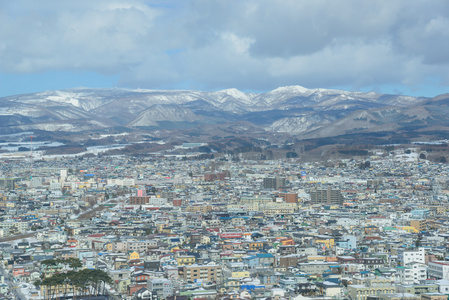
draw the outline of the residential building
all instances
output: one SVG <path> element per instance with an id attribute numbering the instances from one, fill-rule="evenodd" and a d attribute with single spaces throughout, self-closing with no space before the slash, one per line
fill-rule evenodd
<path id="1" fill-rule="evenodd" d="M 338 205 L 342 205 L 343 203 L 343 196 L 340 190 L 336 189 L 331 189 L 333 188 L 329 187 L 326 189 L 317 189 L 310 191 L 310 202 L 312 203 L 319 204 Z"/>
<path id="2" fill-rule="evenodd" d="M 220 266 L 215 264 L 211 264 L 205 265 L 194 264 L 189 266 L 184 266 L 182 272 L 182 276 L 186 281 L 190 281 L 195 282 L 199 280 L 206 282 L 213 282 L 220 283 L 222 279 L 222 270 Z"/>

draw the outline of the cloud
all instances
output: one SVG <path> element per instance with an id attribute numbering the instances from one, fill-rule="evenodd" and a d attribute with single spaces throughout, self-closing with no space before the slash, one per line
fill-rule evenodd
<path id="1" fill-rule="evenodd" d="M 425 1 L 361 1 L 357 0 L 323 1 L 272 0 L 224 1 L 216 0 L 164 1 L 114 0 L 45 1 L 0 1 L 0 73 L 26 74 L 58 70 L 65 71 L 76 70 L 118 76 L 122 86 L 154 88 L 177 86 L 186 82 L 192 88 L 213 89 L 235 87 L 245 90 L 265 90 L 288 84 L 298 84 L 310 87 L 348 86 L 356 89 L 372 86 L 401 84 L 412 87 L 424 82 L 437 82 L 442 85 L 449 86 L 449 3 L 443 0 Z"/>
<path id="2" fill-rule="evenodd" d="M 71 69 L 81 70 L 86 69 L 101 72 L 118 72 L 130 65 L 139 63 L 146 54 L 143 50 L 151 51 L 151 44 L 145 41 L 154 40 L 154 20 L 157 16 L 158 12 L 139 3 L 119 1 L 83 1 L 75 1 L 64 4 L 57 2 L 45 3 L 46 7 L 36 7 L 31 5 L 18 15 L 3 13 L 0 18 L 1 56 L 9 58 L 0 62 L 1 71 L 27 73 L 58 69 L 62 70 Z"/>

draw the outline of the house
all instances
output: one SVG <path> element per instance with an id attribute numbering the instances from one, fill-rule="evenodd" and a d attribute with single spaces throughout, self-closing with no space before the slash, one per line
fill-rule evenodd
<path id="1" fill-rule="evenodd" d="M 132 284 L 127 287 L 127 295 L 129 296 L 133 296 L 133 295 L 137 296 L 136 293 L 137 292 L 143 289 L 147 290 L 146 288 L 147 284 L 146 281 L 145 283 L 137 284 Z M 142 290 L 141 292 L 143 292 Z"/>
<path id="2" fill-rule="evenodd" d="M 136 251 L 128 251 L 127 255 L 127 259 L 130 260 L 136 260 L 140 258 L 139 252 L 138 254 Z"/>
<path id="3" fill-rule="evenodd" d="M 281 273 L 277 273 L 272 270 L 261 270 L 256 272 L 255 271 L 254 275 L 262 284 L 269 285 L 274 285 L 279 283 L 281 277 Z"/>
<path id="4" fill-rule="evenodd" d="M 26 270 L 24 266 L 18 265 L 14 266 L 13 265 L 12 271 L 12 275 L 14 278 L 18 278 L 25 275 L 29 275 L 30 274 L 29 271 Z"/>
<path id="5" fill-rule="evenodd" d="M 159 298 L 157 298 L 157 294 L 154 290 L 154 292 L 150 291 L 145 287 L 141 287 L 140 289 L 129 295 L 133 295 L 133 293 L 136 300 L 155 300 Z"/>
<path id="6" fill-rule="evenodd" d="M 151 277 L 150 273 L 146 272 L 140 272 L 133 275 L 135 283 L 147 283 L 147 282 Z"/>
<path id="7" fill-rule="evenodd" d="M 259 266 L 262 267 L 273 267 L 275 264 L 275 258 L 272 254 L 268 253 L 259 253 L 255 255 L 258 257 L 259 261 Z"/>
<path id="8" fill-rule="evenodd" d="M 8 291 L 9 286 L 7 286 L 9 285 L 5 283 L 1 283 L 0 286 L 0 294 L 2 294 L 6 295 Z"/>
<path id="9" fill-rule="evenodd" d="M 255 255 L 249 255 L 247 256 L 243 256 L 242 258 L 242 262 L 250 268 L 254 268 L 259 266 L 259 257 Z"/>
<path id="10" fill-rule="evenodd" d="M 338 284 L 333 282 L 328 281 L 324 281 L 322 282 L 316 282 L 316 287 L 318 288 L 319 294 L 325 297 L 338 297 L 340 296 L 342 291 L 342 287 Z"/>
<path id="11" fill-rule="evenodd" d="M 226 280 L 218 286 L 217 290 L 221 293 L 228 293 L 235 290 L 238 290 L 240 286 L 240 280 L 238 279 L 229 279 L 227 280 Z"/>

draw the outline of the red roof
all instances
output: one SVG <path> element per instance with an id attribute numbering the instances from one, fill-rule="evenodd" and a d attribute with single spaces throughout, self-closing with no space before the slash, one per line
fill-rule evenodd
<path id="1" fill-rule="evenodd" d="M 99 233 L 97 234 L 93 234 L 88 236 L 88 237 L 93 238 L 97 238 L 105 236 L 107 234 L 103 234 Z"/>
<path id="2" fill-rule="evenodd" d="M 449 265 L 449 262 L 441 261 L 432 261 L 432 263 L 443 265 Z"/>

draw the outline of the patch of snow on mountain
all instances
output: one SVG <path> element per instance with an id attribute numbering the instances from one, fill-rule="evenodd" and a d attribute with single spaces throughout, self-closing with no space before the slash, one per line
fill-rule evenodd
<path id="1" fill-rule="evenodd" d="M 90 139 L 95 140 L 111 137 L 121 137 L 129 135 L 129 133 L 127 132 L 123 133 L 115 134 L 102 134 L 98 137 L 93 137 Z"/>
<path id="2" fill-rule="evenodd" d="M 233 88 L 229 89 L 227 89 L 216 92 L 220 94 L 222 94 L 218 96 L 222 98 L 217 100 L 222 103 L 225 101 L 227 101 L 231 98 L 236 100 L 242 104 L 248 105 L 252 105 L 252 101 L 253 95 L 242 92 L 237 89 Z"/>
<path id="3" fill-rule="evenodd" d="M 293 134 L 298 134 L 310 130 L 311 127 L 315 126 L 318 122 L 322 121 L 320 118 L 316 117 L 311 118 L 307 116 L 299 116 L 297 117 L 291 117 L 283 118 L 275 122 L 268 127 L 267 130 L 277 132 L 285 132 Z M 324 123 L 328 123 L 327 121 Z"/>
<path id="4" fill-rule="evenodd" d="M 227 94 L 235 98 L 245 98 L 248 96 L 243 92 L 242 92 L 235 88 L 231 88 L 229 89 L 225 89 L 218 92 L 221 92 Z"/>
<path id="5" fill-rule="evenodd" d="M 301 94 L 305 94 L 309 92 L 311 90 L 304 87 L 297 85 L 293 85 L 295 86 L 288 86 L 280 87 L 272 91 L 268 93 L 270 93 L 274 94 L 275 93 L 286 93 Z"/>
<path id="6" fill-rule="evenodd" d="M 352 92 L 348 91 L 341 90 L 329 89 L 318 88 L 313 90 L 314 92 L 314 93 L 322 95 L 333 94 L 338 94 L 347 95 L 352 94 Z"/>
<path id="7" fill-rule="evenodd" d="M 391 100 L 387 102 L 391 105 L 402 106 L 408 106 L 416 104 L 419 100 L 419 98 L 408 96 L 400 96 L 396 97 L 392 100 Z"/>
<path id="8" fill-rule="evenodd" d="M 61 131 L 72 132 L 76 132 L 84 130 L 84 129 L 74 125 L 70 123 L 43 123 L 41 124 L 35 124 L 33 125 L 33 129 L 43 130 L 48 131 Z"/>
<path id="9" fill-rule="evenodd" d="M 46 97 L 49 100 L 61 103 L 70 104 L 76 107 L 80 107 L 80 103 L 79 99 L 75 98 L 73 93 L 70 93 L 62 91 L 55 91 L 56 93 L 57 94 Z"/>
<path id="10" fill-rule="evenodd" d="M 40 117 L 45 115 L 45 113 L 42 109 L 38 107 L 20 106 L 14 106 L 16 107 L 3 108 L 1 114 L 4 115 L 20 115 L 30 117 Z"/>
<path id="11" fill-rule="evenodd" d="M 269 109 L 277 108 L 283 102 L 294 97 L 301 96 L 305 96 L 305 97 L 309 96 L 312 90 L 299 86 L 289 86 L 285 87 L 281 87 L 266 93 L 257 95 L 254 99 L 255 101 L 254 105 L 251 110 L 256 111 L 261 111 Z"/>
<path id="12" fill-rule="evenodd" d="M 201 99 L 201 94 L 194 92 L 186 92 L 172 91 L 167 92 L 152 92 L 145 96 L 146 100 L 149 105 L 158 104 L 181 104 Z"/>

